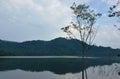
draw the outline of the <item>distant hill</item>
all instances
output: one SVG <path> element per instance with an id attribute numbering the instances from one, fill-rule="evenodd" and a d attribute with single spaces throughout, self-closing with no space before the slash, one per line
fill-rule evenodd
<path id="1" fill-rule="evenodd" d="M 81 52 L 82 44 L 81 46 L 81 41 L 73 39 L 69 40 L 70 39 L 61 38 L 58 38 L 54 39 L 50 41 L 40 41 L 42 40 L 30 41 L 23 42 L 19 43 L 21 42 L 16 42 L 6 41 L 0 40 L 0 55 L 2 56 L 11 55 L 15 56 L 13 55 L 18 56 L 44 56 L 42 55 L 49 56 L 47 55 L 54 56 L 60 56 L 64 55 L 75 56 L 81 56 L 82 53 Z M 120 49 L 113 49 L 109 47 L 95 46 L 93 45 L 91 49 L 87 54 L 87 56 L 100 56 L 98 57 L 105 56 L 118 56 L 116 55 L 120 54 Z"/>

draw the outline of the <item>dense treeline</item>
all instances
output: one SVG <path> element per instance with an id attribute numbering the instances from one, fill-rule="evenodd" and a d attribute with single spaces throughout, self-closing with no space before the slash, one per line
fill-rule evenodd
<path id="1" fill-rule="evenodd" d="M 29 55 L 27 56 L 32 56 L 32 55 L 36 56 L 40 55 L 39 56 L 47 55 L 45 56 L 50 55 L 58 55 L 56 56 L 65 55 L 74 55 L 81 56 L 81 52 L 82 46 L 80 41 L 78 40 L 73 39 L 69 40 L 64 38 L 56 38 L 56 39 L 49 41 L 42 41 L 38 40 L 34 41 L 28 41 L 19 43 L 17 42 L 13 42 L 0 40 L 0 55 L 2 56 L 6 55 L 10 56 L 8 55 L 14 55 L 12 56 L 16 55 L 23 56 Z M 109 47 L 95 46 L 93 46 L 95 45 L 91 46 L 91 50 L 90 50 L 88 54 L 87 52 L 87 56 L 116 56 L 120 54 L 120 49 L 113 49 Z"/>
<path id="2" fill-rule="evenodd" d="M 0 50 L 0 56 L 9 56 L 10 55 L 15 56 L 15 52 L 11 52 L 2 50 Z"/>

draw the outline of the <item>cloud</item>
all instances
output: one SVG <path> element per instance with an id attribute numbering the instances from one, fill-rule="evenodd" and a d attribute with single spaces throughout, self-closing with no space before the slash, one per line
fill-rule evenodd
<path id="1" fill-rule="evenodd" d="M 114 48 L 119 48 L 120 46 L 119 42 L 120 42 L 119 38 L 120 40 L 120 35 L 119 37 L 120 33 L 115 27 L 112 26 L 114 25 L 110 25 L 108 24 L 106 25 L 101 25 L 103 26 L 99 28 L 101 29 L 99 29 L 96 37 L 95 42 L 97 45 L 106 46 L 108 47 L 111 46 Z"/>
<path id="2" fill-rule="evenodd" d="M 101 0 L 104 2 L 108 5 L 114 5 L 119 1 L 117 0 Z"/>
<path id="3" fill-rule="evenodd" d="M 29 36 L 34 33 L 35 31 L 29 29 L 35 28 L 39 29 L 40 32 L 37 32 L 41 34 L 35 38 L 39 37 L 43 39 L 48 37 L 48 39 L 52 36 L 51 38 L 55 38 L 54 37 L 63 33 L 60 32 L 60 28 L 62 28 L 59 26 L 62 26 L 69 21 L 69 20 L 71 16 L 71 12 L 68 5 L 64 5 L 59 1 L 61 0 L 51 0 L 53 1 L 45 0 L 3 0 L 5 1 L 1 1 L 0 6 L 1 6 L 0 11 L 0 16 L 2 16 L 0 20 L 2 25 L 0 28 L 4 30 L 1 30 L 5 35 L 7 30 L 8 32 L 9 37 L 10 38 L 15 40 L 19 40 L 19 37 L 15 38 L 15 34 L 12 33 L 13 31 L 11 30 L 8 31 L 8 27 L 14 28 L 15 30 L 21 30 L 22 28 L 23 33 L 17 34 L 16 35 L 20 36 L 24 40 Z M 27 35 L 27 33 L 23 34 L 24 32 L 28 32 L 28 31 L 25 30 L 28 29 L 31 31 L 31 34 Z M 42 33 L 43 31 L 44 35 L 43 37 Z M 32 39 L 32 35 L 30 38 Z M 54 32 L 55 34 L 53 34 Z M 52 35 L 56 35 L 54 36 Z M 19 26 L 19 29 L 18 28 Z M 16 31 L 14 32 L 15 33 Z"/>
<path id="4" fill-rule="evenodd" d="M 64 33 L 60 30 L 60 28 L 67 24 L 69 21 L 70 23 L 72 13 L 69 7 L 71 6 L 71 4 L 75 1 L 71 0 L 70 1 L 66 0 L 31 0 L 2 0 L 0 4 L 0 14 L 1 18 L 0 19 L 2 27 L 1 25 L 0 29 L 1 28 L 2 35 L 0 35 L 1 38 L 8 40 L 21 41 L 30 39 L 31 40 L 36 38 L 37 39 L 52 39 L 56 37 L 63 36 L 65 36 L 66 37 Z M 76 0 L 76 2 L 85 3 L 90 1 L 88 0 L 86 0 L 82 1 Z M 13 28 L 14 30 L 14 31 L 12 30 Z M 27 32 L 26 30 L 27 28 Z"/>
<path id="5" fill-rule="evenodd" d="M 37 39 L 44 40 L 48 40 L 53 39 L 57 37 L 66 37 L 65 33 L 64 33 L 59 29 L 62 27 L 68 24 L 71 20 L 72 12 L 69 7 L 73 4 L 74 1 L 78 4 L 89 3 L 96 0 L 2 0 L 0 2 L 0 38 L 2 39 L 14 41 L 18 41 L 33 40 L 39 40 Z M 118 35 L 120 34 L 113 31 L 114 28 L 112 27 L 108 27 L 106 24 L 108 23 L 108 19 L 103 19 L 99 21 L 101 22 L 105 22 L 99 26 L 102 26 L 100 31 L 99 32 L 97 37 L 96 38 L 96 43 L 99 45 L 112 46 L 113 43 L 114 47 L 116 44 L 116 47 L 120 47 L 118 44 L 118 42 L 120 42 L 118 39 L 120 39 Z M 110 4 L 116 1 L 117 0 L 101 0 L 104 2 L 108 5 L 112 5 Z M 93 8 L 97 9 L 98 7 L 94 6 Z M 100 10 L 104 9 L 100 7 Z M 106 29 L 108 30 L 106 31 L 105 29 Z M 106 27 L 104 28 L 102 27 Z M 110 34 L 112 35 L 109 35 Z M 112 40 L 112 43 L 111 42 Z"/>

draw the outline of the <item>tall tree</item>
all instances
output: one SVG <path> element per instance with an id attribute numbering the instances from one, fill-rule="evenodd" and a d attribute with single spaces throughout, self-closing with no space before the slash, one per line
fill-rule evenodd
<path id="1" fill-rule="evenodd" d="M 102 16 L 101 15 L 100 13 L 95 13 L 95 11 L 90 9 L 89 6 L 88 6 L 84 4 L 76 5 L 75 1 L 71 7 L 70 7 L 73 12 L 74 15 L 73 20 L 69 25 L 62 28 L 61 29 L 65 32 L 66 32 L 69 37 L 70 38 L 79 39 L 82 43 L 82 52 L 81 50 L 82 54 L 83 65 L 82 70 L 83 68 L 82 73 L 82 79 L 85 79 L 85 76 L 87 74 L 83 74 L 86 73 L 86 70 L 84 70 L 85 64 L 85 60 L 84 58 L 89 50 L 91 45 L 92 45 L 96 35 L 98 28 L 99 27 L 95 26 L 94 25 L 98 17 Z M 87 76 L 86 78 L 87 79 Z"/>

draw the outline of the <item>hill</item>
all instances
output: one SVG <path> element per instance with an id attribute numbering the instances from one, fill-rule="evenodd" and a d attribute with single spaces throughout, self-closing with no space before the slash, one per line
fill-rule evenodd
<path id="1" fill-rule="evenodd" d="M 70 55 L 75 56 L 81 56 L 81 47 L 82 49 L 81 41 L 73 39 L 69 40 L 70 39 L 61 38 L 58 38 L 54 39 L 50 41 L 44 41 L 40 40 L 32 41 L 20 42 L 22 43 L 18 42 L 15 42 L 0 40 L 0 55 L 3 56 L 7 56 L 11 55 L 16 56 L 44 56 L 42 55 L 47 56 L 58 56 L 67 55 L 72 56 Z M 87 56 L 98 56 L 96 57 L 100 56 L 98 57 L 105 56 L 118 56 L 116 55 L 120 54 L 120 49 L 113 49 L 109 47 L 95 46 L 94 44 L 91 49 L 87 54 Z"/>

